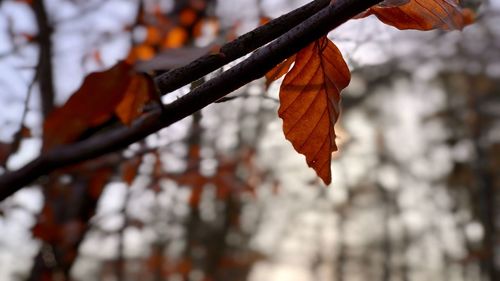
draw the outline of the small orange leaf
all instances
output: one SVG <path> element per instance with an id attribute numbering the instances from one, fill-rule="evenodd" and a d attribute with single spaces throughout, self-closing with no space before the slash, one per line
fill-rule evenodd
<path id="1" fill-rule="evenodd" d="M 180 27 L 175 27 L 170 30 L 169 31 L 165 38 L 163 42 L 163 47 L 166 48 L 178 48 L 184 45 L 184 44 L 188 39 L 189 36 L 187 32 L 184 28 Z"/>
<path id="2" fill-rule="evenodd" d="M 124 97 L 118 105 L 115 110 L 116 114 L 124 124 L 129 125 L 141 114 L 144 106 L 154 96 L 156 92 L 155 88 L 154 83 L 150 77 L 146 75 L 142 74 L 138 74 L 133 76 L 131 80 L 127 89 Z"/>
<path id="3" fill-rule="evenodd" d="M 278 113 L 283 120 L 283 129 L 286 137 L 298 152 L 306 156 L 307 164 L 314 169 L 320 178 L 328 185 L 331 181 L 331 172 L 330 168 L 332 152 L 336 150 L 334 125 L 339 116 L 340 91 L 350 83 L 350 72 L 337 47 L 324 36 L 297 53 L 294 66 L 285 77 L 280 90 L 280 107 Z"/>
<path id="4" fill-rule="evenodd" d="M 399 29 L 407 29 L 426 30 L 439 29 L 446 30 L 461 29 L 474 21 L 474 13 L 469 9 L 464 9 L 460 7 L 457 0 L 412 0 L 407 3 L 401 2 L 404 5 L 379 5 L 369 9 L 369 10 L 360 16 L 363 17 L 373 14 L 383 22 Z M 398 1 L 392 1 L 396 3 Z"/>
<path id="5" fill-rule="evenodd" d="M 266 80 L 266 89 L 273 82 L 280 78 L 288 72 L 291 66 L 295 60 L 295 55 L 293 55 L 293 56 L 287 59 L 278 65 L 268 72 L 267 72 L 265 76 Z"/>

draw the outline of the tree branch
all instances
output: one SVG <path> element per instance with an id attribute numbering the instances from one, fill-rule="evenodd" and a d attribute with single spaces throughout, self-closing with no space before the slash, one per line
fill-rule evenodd
<path id="1" fill-rule="evenodd" d="M 266 24 L 257 28 L 222 46 L 218 53 L 205 55 L 197 59 L 185 66 L 174 69 L 156 77 L 155 82 L 162 95 L 164 95 L 190 83 L 245 55 L 270 42 L 327 6 L 331 0 L 316 0 L 308 4 L 289 13 L 272 20 Z"/>
<path id="2" fill-rule="evenodd" d="M 214 102 L 240 87 L 262 76 L 279 63 L 356 15 L 382 0 L 335 0 L 333 4 L 325 8 L 284 34 L 268 45 L 254 52 L 249 58 L 223 73 L 219 76 L 205 83 L 179 99 L 165 106 L 165 110 L 153 110 L 137 120 L 131 127 L 122 126 L 118 128 L 90 138 L 81 142 L 57 147 L 29 163 L 19 170 L 6 173 L 0 177 L 0 200 L 4 199 L 41 176 L 62 167 L 100 156 L 108 153 L 117 151 L 141 139 L 190 115 Z"/>
<path id="3" fill-rule="evenodd" d="M 40 49 L 38 62 L 36 71 L 39 85 L 43 117 L 45 117 L 53 110 L 55 92 L 53 82 L 52 51 L 52 44 L 51 40 L 52 32 L 52 27 L 49 22 L 43 0 L 33 1 L 33 8 L 39 30 L 37 37 Z"/>

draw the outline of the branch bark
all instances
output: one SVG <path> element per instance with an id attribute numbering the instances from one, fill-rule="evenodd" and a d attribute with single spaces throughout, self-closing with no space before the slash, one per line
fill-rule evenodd
<path id="1" fill-rule="evenodd" d="M 281 36 L 268 45 L 257 50 L 247 59 L 213 79 L 205 83 L 184 96 L 165 106 L 163 110 L 157 109 L 146 114 L 140 118 L 130 127 L 123 126 L 90 138 L 81 142 L 58 147 L 40 156 L 19 170 L 6 173 L 0 177 L 0 200 L 4 199 L 41 176 L 49 173 L 59 168 L 120 150 L 133 143 L 198 111 L 244 85 L 263 76 L 267 72 L 279 63 L 356 15 L 381 1 L 382 0 L 335 0 L 334 3 L 323 9 Z"/>
<path id="2" fill-rule="evenodd" d="M 197 59 L 185 66 L 171 70 L 155 78 L 155 83 L 162 94 L 165 95 L 200 78 L 237 59 L 274 40 L 292 28 L 321 10 L 327 6 L 331 0 L 316 0 L 308 4 L 287 14 L 272 20 L 265 25 L 259 27 L 222 46 L 217 54 L 208 54 Z"/>

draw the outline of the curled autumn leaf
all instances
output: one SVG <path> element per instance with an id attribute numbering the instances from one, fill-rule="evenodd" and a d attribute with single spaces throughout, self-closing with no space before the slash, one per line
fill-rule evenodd
<path id="1" fill-rule="evenodd" d="M 129 124 L 132 120 L 138 116 L 144 104 L 150 100 L 154 95 L 151 78 L 142 74 L 134 72 L 132 65 L 122 61 L 106 71 L 91 73 L 84 80 L 81 86 L 68 100 L 63 106 L 53 111 L 46 119 L 44 123 L 43 149 L 46 150 L 55 146 L 72 142 L 78 139 L 87 130 L 101 125 L 112 118 L 116 114 L 125 124 Z"/>
<path id="2" fill-rule="evenodd" d="M 337 47 L 324 36 L 297 53 L 294 66 L 285 77 L 280 90 L 280 107 L 278 113 L 283 120 L 283 129 L 286 137 L 298 152 L 306 156 L 307 164 L 314 169 L 320 178 L 328 185 L 331 181 L 331 171 L 330 167 L 332 154 L 337 148 L 335 141 L 336 136 L 334 126 L 339 116 L 340 91 L 350 83 L 350 72 Z"/>
<path id="3" fill-rule="evenodd" d="M 436 29 L 448 30 L 461 29 L 474 21 L 474 13 L 469 9 L 462 8 L 457 0 L 411 0 L 406 3 L 404 1 L 393 0 L 389 1 L 385 1 L 381 4 L 371 8 L 362 14 L 357 18 L 373 15 L 386 24 L 393 26 L 399 29 L 431 30 Z"/>

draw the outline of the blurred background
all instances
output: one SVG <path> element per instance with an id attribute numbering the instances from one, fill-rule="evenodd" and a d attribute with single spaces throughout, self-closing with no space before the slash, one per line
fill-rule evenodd
<path id="1" fill-rule="evenodd" d="M 342 50 L 352 72 L 352 83 L 343 93 L 342 116 L 336 127 L 341 151 L 334 154 L 332 184 L 326 188 L 284 137 L 277 113 L 279 80 L 266 89 L 264 80 L 253 81 L 230 95 L 235 98 L 214 104 L 124 150 L 49 175 L 0 203 L 0 280 L 131 280 L 206 281 L 213 280 L 286 281 L 425 280 L 500 280 L 500 194 L 500 0 L 468 0 L 463 3 L 478 12 L 477 22 L 461 31 L 399 31 L 372 18 L 350 21 L 328 35 Z M 90 72 L 106 69 L 132 52 L 139 60 L 138 69 L 158 73 L 184 64 L 268 20 L 309 2 L 305 0 L 2 0 L 0 4 L 0 173 L 20 167 L 40 154 L 43 118 L 55 107 L 63 104 Z M 168 103 L 189 91 L 189 85 L 163 98 Z M 234 65 L 228 65 L 208 78 Z"/>

